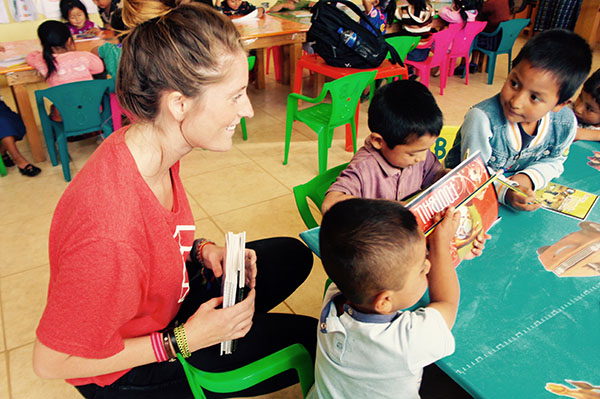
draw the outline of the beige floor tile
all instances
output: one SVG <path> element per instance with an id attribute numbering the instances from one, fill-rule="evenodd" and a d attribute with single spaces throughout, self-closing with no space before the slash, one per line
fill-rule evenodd
<path id="1" fill-rule="evenodd" d="M 194 219 L 195 220 L 201 219 L 207 217 L 207 215 L 200 205 L 190 194 L 186 192 L 190 205 Z"/>
<path id="2" fill-rule="evenodd" d="M 276 236 L 285 236 L 298 237 L 298 234 L 306 229 L 298 213 L 292 194 L 288 194 L 281 197 L 250 206 L 225 213 L 214 217 L 216 224 L 224 231 L 231 231 L 235 232 L 246 231 L 247 241 Z"/>
<path id="3" fill-rule="evenodd" d="M 327 279 L 326 273 L 323 269 L 320 259 L 315 254 L 313 269 L 305 282 L 289 297 L 284 301 L 294 313 L 319 318 L 325 283 Z"/>
<path id="4" fill-rule="evenodd" d="M 243 155 L 237 148 L 233 147 L 232 149 L 226 152 L 213 152 L 200 149 L 195 149 L 181 160 L 181 165 L 180 176 L 184 179 L 204 173 L 218 171 L 249 162 L 250 160 Z"/>
<path id="5" fill-rule="evenodd" d="M 10 399 L 9 384 L 8 376 L 7 372 L 8 368 L 7 366 L 8 362 L 8 358 L 6 354 L 0 351 L 0 399 Z"/>
<path id="6" fill-rule="evenodd" d="M 222 229 L 211 219 L 206 218 L 204 219 L 196 219 L 195 226 L 196 224 L 196 230 L 195 237 L 200 238 L 205 238 L 210 240 L 214 242 L 220 246 L 224 246 L 225 242 L 225 237 L 226 231 Z"/>
<path id="7" fill-rule="evenodd" d="M 20 347 L 9 352 L 9 368 L 12 399 L 81 399 L 81 396 L 74 387 L 63 380 L 43 380 L 36 376 L 32 367 L 32 356 L 33 344 Z"/>
<path id="8" fill-rule="evenodd" d="M 0 353 L 6 350 L 5 338 L 4 329 L 4 325 L 3 321 L 4 319 L 2 311 L 2 304 L 0 301 Z M 1 297 L 1 289 L 0 291 L 0 299 Z"/>
<path id="9" fill-rule="evenodd" d="M 184 179 L 184 184 L 190 194 L 202 207 L 210 215 L 217 215 L 232 210 L 237 209 L 287 194 L 289 190 L 254 163 L 250 162 L 209 172 L 190 178 Z"/>
<path id="10" fill-rule="evenodd" d="M 51 212 L 37 216 L 22 216 L 22 219 L 3 225 L 0 231 L 0 268 L 0 276 L 5 276 L 9 275 L 48 263 L 48 240 L 51 218 Z"/>
<path id="11" fill-rule="evenodd" d="M 46 302 L 49 277 L 49 267 L 46 265 L 34 269 L 4 277 L 0 279 L 0 293 L 2 300 L 2 310 L 5 324 L 4 328 L 6 339 L 6 346 L 9 350 L 19 346 L 31 343 L 35 340 L 35 330 L 44 309 Z"/>

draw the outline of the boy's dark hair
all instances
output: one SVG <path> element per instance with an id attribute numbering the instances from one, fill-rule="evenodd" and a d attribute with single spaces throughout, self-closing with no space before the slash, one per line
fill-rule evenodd
<path id="1" fill-rule="evenodd" d="M 368 125 L 370 130 L 381 135 L 389 148 L 393 148 L 397 145 L 402 145 L 426 135 L 439 136 L 443 123 L 443 115 L 431 93 L 422 83 L 408 80 L 399 80 L 383 86 L 376 91 L 368 110 Z"/>
<path id="2" fill-rule="evenodd" d="M 587 93 L 592 96 L 592 97 L 596 102 L 599 107 L 600 105 L 600 69 L 598 69 L 586 80 L 583 86 L 583 90 Z"/>
<path id="3" fill-rule="evenodd" d="M 42 23 L 38 28 L 37 33 L 43 48 L 43 58 L 47 66 L 48 71 L 45 78 L 49 78 L 56 70 L 56 62 L 53 53 L 53 48 L 60 47 L 65 47 L 71 36 L 70 30 L 66 24 L 62 22 L 54 20 L 49 20 Z"/>
<path id="4" fill-rule="evenodd" d="M 86 19 L 90 19 L 89 18 L 86 6 L 79 0 L 61 0 L 59 5 L 62 18 L 68 22 L 68 15 L 70 10 L 74 8 L 79 8 L 84 12 Z"/>
<path id="5" fill-rule="evenodd" d="M 562 104 L 571 98 L 584 81 L 589 73 L 591 67 L 592 57 L 591 49 L 586 41 L 578 35 L 571 31 L 563 29 L 552 29 L 541 32 L 529 39 L 512 63 L 515 68 L 521 61 L 527 60 L 533 68 L 544 70 L 553 74 L 559 85 L 558 104 Z"/>
<path id="6" fill-rule="evenodd" d="M 128 29 L 124 23 L 122 17 L 122 8 L 117 8 L 119 9 L 115 10 L 111 16 L 110 22 L 111 28 L 115 31 L 119 33 L 117 37 L 118 37 L 119 42 L 122 42 L 123 38 L 123 33 L 127 31 Z"/>
<path id="7" fill-rule="evenodd" d="M 394 290 L 402 289 L 406 273 L 406 265 L 413 261 L 415 244 L 425 245 L 424 238 L 413 214 L 399 203 L 385 200 L 355 198 L 336 203 L 324 216 L 320 231 L 320 252 L 323 265 L 327 274 L 349 301 L 356 304 L 368 304 L 378 294 L 387 289 Z"/>
<path id="8" fill-rule="evenodd" d="M 467 11 L 476 10 L 477 12 L 481 11 L 482 6 L 484 2 L 481 0 L 454 0 L 454 4 L 455 4 L 463 21 L 463 27 L 465 26 L 468 20 L 468 16 Z"/>
<path id="9" fill-rule="evenodd" d="M 426 0 L 407 0 L 407 3 L 413 6 L 414 11 L 415 15 L 418 15 L 423 11 L 427 9 L 428 1 Z"/>

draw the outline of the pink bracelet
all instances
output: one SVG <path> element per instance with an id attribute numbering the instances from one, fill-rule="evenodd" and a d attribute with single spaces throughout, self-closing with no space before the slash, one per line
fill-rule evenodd
<path id="1" fill-rule="evenodd" d="M 163 362 L 167 360 L 168 360 L 164 347 L 162 343 L 162 337 L 160 333 L 158 332 L 153 332 L 151 335 L 151 341 L 155 356 L 158 362 Z"/>

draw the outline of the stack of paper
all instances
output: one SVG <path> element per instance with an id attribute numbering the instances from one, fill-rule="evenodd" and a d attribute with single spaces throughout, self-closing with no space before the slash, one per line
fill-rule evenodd
<path id="1" fill-rule="evenodd" d="M 237 233 L 228 232 L 226 236 L 226 253 L 224 262 L 223 295 L 223 308 L 230 307 L 243 300 L 243 296 L 245 284 L 245 232 Z M 231 354 L 235 348 L 235 341 L 230 340 L 221 343 L 221 355 L 226 354 Z"/>

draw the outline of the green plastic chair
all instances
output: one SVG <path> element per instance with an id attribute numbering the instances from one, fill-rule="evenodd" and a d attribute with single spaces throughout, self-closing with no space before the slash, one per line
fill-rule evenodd
<path id="1" fill-rule="evenodd" d="M 293 190 L 296 204 L 301 217 L 308 229 L 316 227 L 319 225 L 311 213 L 307 199 L 310 198 L 312 201 L 320 210 L 327 190 L 343 170 L 347 167 L 348 163 L 345 163 L 338 166 L 334 167 L 315 177 L 308 182 L 294 187 Z"/>
<path id="2" fill-rule="evenodd" d="M 297 120 L 304 123 L 318 134 L 318 143 L 319 173 L 323 173 L 327 168 L 328 150 L 332 143 L 334 127 L 351 124 L 354 153 L 357 149 L 355 115 L 358 110 L 358 106 L 361 94 L 364 90 L 373 80 L 377 72 L 377 70 L 354 73 L 324 84 L 322 91 L 316 99 L 296 93 L 290 93 L 287 102 L 285 149 L 283 164 L 287 166 L 293 122 Z M 298 99 L 316 105 L 300 110 L 298 108 Z M 331 96 L 331 103 L 322 102 L 329 92 Z"/>
<path id="3" fill-rule="evenodd" d="M 203 388 L 216 393 L 234 393 L 253 386 L 274 376 L 291 369 L 296 369 L 304 398 L 314 383 L 314 367 L 312 358 L 302 344 L 294 344 L 252 363 L 234 370 L 223 372 L 206 372 L 198 369 L 190 364 L 179 353 L 177 356 L 184 369 L 189 384 L 195 399 L 206 399 Z"/>
<path id="4" fill-rule="evenodd" d="M 421 38 L 420 36 L 391 36 L 385 38 L 386 42 L 395 48 L 403 63 L 408 53 L 414 49 L 419 43 Z M 392 55 L 388 54 L 385 59 L 390 59 Z"/>
<path id="5" fill-rule="evenodd" d="M 530 19 L 515 19 L 501 22 L 496 30 L 490 33 L 483 32 L 479 33 L 478 37 L 493 37 L 498 35 L 502 35 L 500 41 L 496 50 L 483 49 L 477 46 L 477 37 L 474 41 L 473 49 L 482 52 L 488 56 L 488 63 L 487 67 L 488 77 L 488 84 L 492 85 L 494 77 L 497 56 L 501 54 L 508 54 L 508 74 L 511 70 L 512 56 L 512 49 L 516 39 L 520 33 L 529 23 Z"/>
<path id="6" fill-rule="evenodd" d="M 241 118 L 240 124 L 242 130 L 243 140 L 247 140 L 247 130 L 246 125 L 245 118 Z M 249 55 L 248 60 L 249 72 L 253 69 L 255 64 L 256 58 L 255 56 L 250 56 Z"/>
<path id="7" fill-rule="evenodd" d="M 1 157 L 0 158 L 0 176 L 4 177 L 5 176 L 7 175 L 7 171 L 4 163 Z"/>
<path id="8" fill-rule="evenodd" d="M 59 85 L 42 90 L 35 91 L 36 102 L 44 136 L 52 165 L 58 165 L 56 149 L 57 144 L 64 176 L 67 182 L 71 180 L 67 142 L 66 138 L 100 130 L 107 136 L 113 131 L 109 93 L 112 82 L 108 80 L 89 80 Z M 45 107 L 44 98 L 52 102 L 59 112 L 63 122 L 57 122 L 50 119 Z"/>

